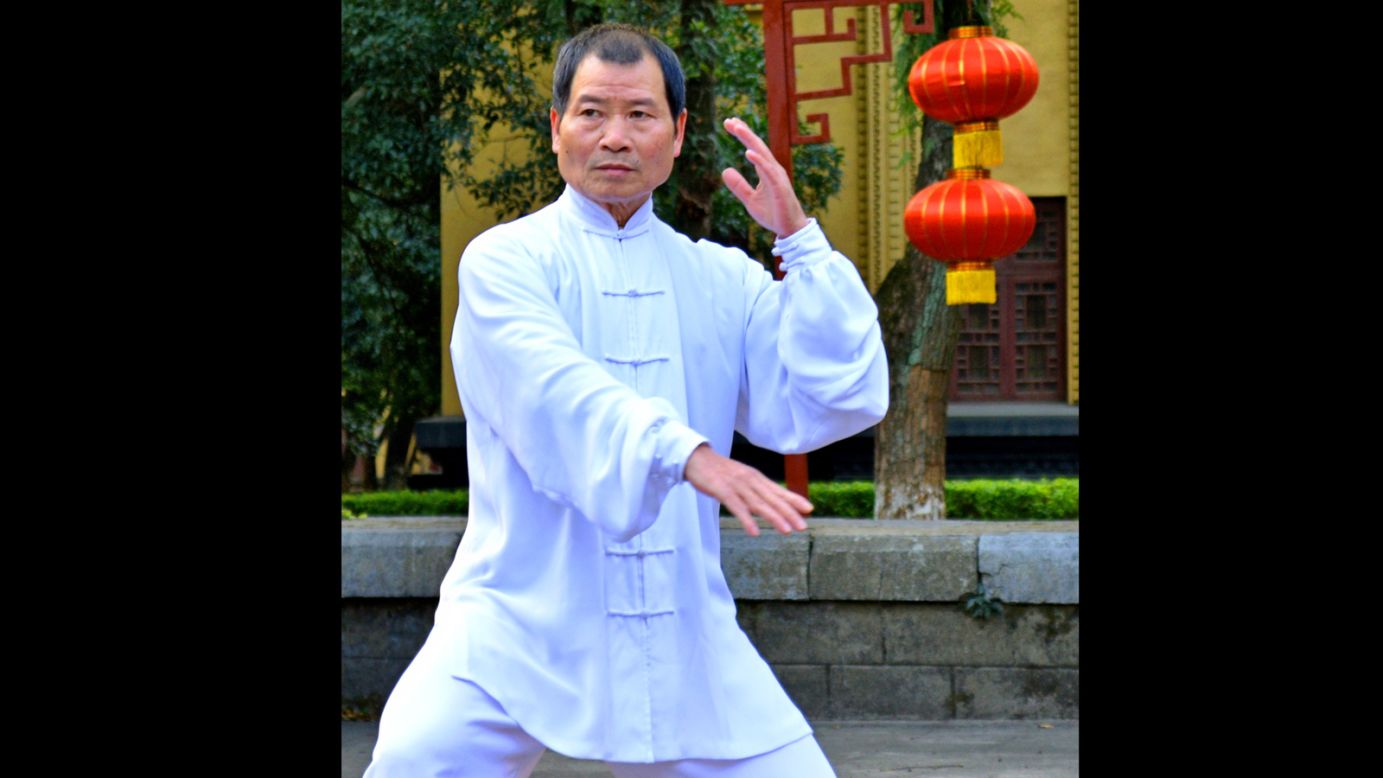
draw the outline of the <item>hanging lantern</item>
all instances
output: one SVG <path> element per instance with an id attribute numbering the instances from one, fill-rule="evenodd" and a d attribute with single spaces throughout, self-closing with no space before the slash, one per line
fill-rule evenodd
<path id="1" fill-rule="evenodd" d="M 956 168 L 991 167 L 1002 163 L 1002 144 L 998 121 L 1022 109 L 1034 95 L 1038 85 L 1038 72 L 1034 58 L 1022 46 L 993 34 L 992 28 L 985 26 L 964 26 L 951 29 L 947 40 L 931 48 L 916 61 L 909 75 L 909 91 L 915 103 L 929 116 L 954 125 L 953 161 Z"/>
<path id="2" fill-rule="evenodd" d="M 920 190 L 907 205 L 904 216 L 905 231 L 914 246 L 925 255 L 947 262 L 947 304 L 992 303 L 997 299 L 993 260 L 1013 253 L 1026 244 L 1035 229 L 1035 208 L 1024 193 L 1012 185 L 991 178 L 988 170 L 972 168 L 950 170 L 947 178 Z"/>

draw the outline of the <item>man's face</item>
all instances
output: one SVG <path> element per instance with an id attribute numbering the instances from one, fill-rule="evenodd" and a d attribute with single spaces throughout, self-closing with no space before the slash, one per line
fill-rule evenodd
<path id="1" fill-rule="evenodd" d="M 622 224 L 670 176 L 674 158 L 680 154 L 687 112 L 673 118 L 667 101 L 661 69 L 654 58 L 646 53 L 638 63 L 627 65 L 608 63 L 591 53 L 579 64 L 574 75 L 565 114 L 550 110 L 553 147 L 563 179 L 584 195 L 604 206 Z"/>

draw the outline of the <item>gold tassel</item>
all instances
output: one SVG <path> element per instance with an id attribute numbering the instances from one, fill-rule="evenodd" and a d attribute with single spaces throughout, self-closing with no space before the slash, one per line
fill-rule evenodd
<path id="1" fill-rule="evenodd" d="M 957 122 L 953 136 L 953 166 L 957 168 L 990 167 L 999 165 L 1003 162 L 1002 139 L 997 121 Z"/>
<path id="2" fill-rule="evenodd" d="M 997 299 L 995 271 L 990 263 L 973 263 L 967 262 L 950 266 L 946 274 L 947 294 L 947 305 L 954 305 L 972 303 L 995 303 Z"/>

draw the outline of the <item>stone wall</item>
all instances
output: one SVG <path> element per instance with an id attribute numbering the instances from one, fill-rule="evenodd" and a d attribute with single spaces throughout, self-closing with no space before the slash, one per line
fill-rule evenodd
<path id="1" fill-rule="evenodd" d="M 755 539 L 744 534 L 733 518 L 722 521 L 722 565 L 737 600 L 740 624 L 806 715 L 814 720 L 853 719 L 1078 718 L 1078 522 L 886 521 L 813 518 L 809 532 L 785 537 L 769 531 Z M 437 590 L 464 530 L 464 518 L 378 518 L 342 521 L 342 703 L 376 710 L 424 640 L 432 623 Z M 967 614 L 960 604 L 982 584 L 1003 612 L 982 621 Z"/>

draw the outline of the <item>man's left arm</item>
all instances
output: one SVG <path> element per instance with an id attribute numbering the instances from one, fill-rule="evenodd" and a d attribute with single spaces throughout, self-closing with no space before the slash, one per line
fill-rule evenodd
<path id="1" fill-rule="evenodd" d="M 785 281 L 775 284 L 760 267 L 745 280 L 753 297 L 745 335 L 745 360 L 736 426 L 752 443 L 782 452 L 808 451 L 877 424 L 887 410 L 887 367 L 875 305 L 852 263 L 830 247 L 818 225 L 804 214 L 785 170 L 775 161 L 766 145 L 739 118 L 726 119 L 724 128 L 746 145 L 746 156 L 756 167 L 760 183 L 753 187 L 733 167 L 722 172 L 723 181 L 758 223 L 778 235 L 774 253 L 784 257 Z M 809 502 L 772 481 L 753 468 L 720 455 L 708 445 L 699 445 L 685 463 L 684 476 L 696 489 L 720 501 L 743 524 L 749 535 L 758 534 L 750 514 L 765 517 L 782 533 L 806 529 L 803 517 L 812 510 Z"/>
<path id="2" fill-rule="evenodd" d="M 746 329 L 744 378 L 736 427 L 754 444 L 786 453 L 810 451 L 868 428 L 882 419 L 888 404 L 887 364 L 875 304 L 853 263 L 831 247 L 816 221 L 805 216 L 785 170 L 773 158 L 766 145 L 739 118 L 726 120 L 725 128 L 746 145 L 746 157 L 755 165 L 760 181 L 754 188 L 734 169 L 723 171 L 723 180 L 757 222 L 779 236 L 772 251 L 783 259 L 784 280 L 775 284 L 761 270 Z"/>

